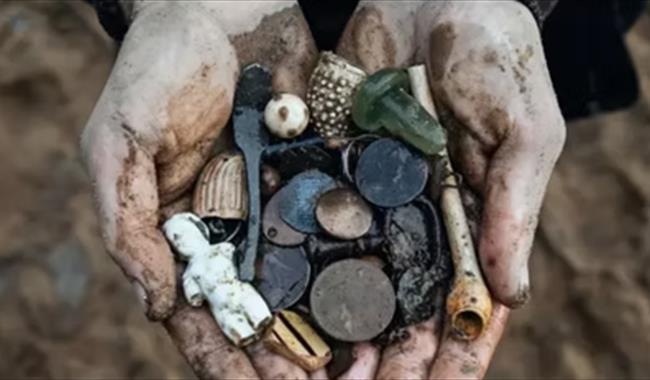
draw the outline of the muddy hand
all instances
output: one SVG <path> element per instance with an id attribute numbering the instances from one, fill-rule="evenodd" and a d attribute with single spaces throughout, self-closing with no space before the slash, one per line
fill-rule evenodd
<path id="1" fill-rule="evenodd" d="M 538 28 L 530 11 L 517 1 L 477 2 L 439 1 L 434 2 L 362 2 L 348 25 L 339 45 L 339 53 L 371 72 L 387 67 L 403 67 L 426 61 L 439 116 L 449 132 L 449 148 L 453 161 L 465 180 L 485 200 L 478 247 L 482 267 L 496 301 L 493 319 L 482 337 L 472 343 L 459 343 L 448 337 L 447 328 L 439 328 L 431 321 L 412 327 L 410 340 L 384 350 L 376 375 L 381 378 L 419 378 L 482 377 L 505 326 L 509 307 L 517 307 L 525 303 L 529 295 L 528 258 L 537 222 L 537 216 L 550 174 L 564 143 L 564 124 L 546 66 Z M 439 341 L 434 335 L 443 335 Z"/>
<path id="2" fill-rule="evenodd" d="M 205 309 L 192 309 L 177 297 L 173 255 L 159 228 L 162 210 L 171 206 L 183 211 L 184 199 L 230 116 L 236 80 L 241 65 L 256 61 L 273 68 L 275 90 L 304 95 L 306 80 L 315 62 L 315 46 L 298 6 L 294 1 L 230 2 L 194 2 L 124 2 L 128 18 L 132 21 L 108 81 L 83 134 L 82 147 L 86 163 L 94 184 L 102 230 L 108 251 L 134 286 L 146 307 L 148 316 L 154 320 L 164 320 L 168 331 L 199 377 L 230 378 L 284 376 L 293 378 L 308 376 L 297 367 L 264 353 L 263 359 L 250 361 L 244 353 L 229 344 Z"/>

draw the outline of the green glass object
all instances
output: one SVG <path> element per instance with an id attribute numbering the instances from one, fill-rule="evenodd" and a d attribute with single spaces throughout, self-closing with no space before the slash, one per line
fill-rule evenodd
<path id="1" fill-rule="evenodd" d="M 434 155 L 440 153 L 446 145 L 446 134 L 442 127 L 409 93 L 409 78 L 406 71 L 397 69 L 384 69 L 370 76 L 359 86 L 353 101 L 352 117 L 355 123 L 362 129 L 369 132 L 373 132 L 383 127 L 393 135 L 398 137 L 428 155 Z"/>

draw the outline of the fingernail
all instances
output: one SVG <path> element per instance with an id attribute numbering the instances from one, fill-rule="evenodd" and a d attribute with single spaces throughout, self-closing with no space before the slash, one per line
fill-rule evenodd
<path id="1" fill-rule="evenodd" d="M 519 308 L 526 304 L 530 297 L 530 293 L 529 272 L 526 264 L 519 272 L 518 281 L 514 283 L 517 284 L 516 289 L 512 295 L 512 297 L 509 301 L 508 306 L 514 309 Z"/>

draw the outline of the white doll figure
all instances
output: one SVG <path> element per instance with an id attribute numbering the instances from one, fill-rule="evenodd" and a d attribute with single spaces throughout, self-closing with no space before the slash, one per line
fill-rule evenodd
<path id="1" fill-rule="evenodd" d="M 193 213 L 181 213 L 173 216 L 163 226 L 163 230 L 168 240 L 182 259 L 189 261 L 182 278 L 185 297 L 190 304 L 195 307 L 201 306 L 205 299 L 209 303 L 212 313 L 223 333 L 237 346 L 244 346 L 252 342 L 261 335 L 266 327 L 271 324 L 273 316 L 263 299 L 251 284 L 239 281 L 234 261 L 235 246 L 227 242 L 211 245 L 208 239 L 209 231 L 206 225 Z"/>

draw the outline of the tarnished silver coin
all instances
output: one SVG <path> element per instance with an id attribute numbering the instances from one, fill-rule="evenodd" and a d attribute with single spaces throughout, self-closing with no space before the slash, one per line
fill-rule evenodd
<path id="1" fill-rule="evenodd" d="M 321 272 L 314 282 L 310 295 L 310 303 L 313 316 L 319 325 L 327 334 L 336 339 L 348 342 L 357 342 L 370 340 L 384 331 L 390 323 L 395 312 L 396 304 L 395 293 L 388 277 L 374 264 L 359 259 L 346 259 L 335 263 L 329 266 Z"/>
<path id="2" fill-rule="evenodd" d="M 274 244 L 282 246 L 293 246 L 302 244 L 308 236 L 296 230 L 289 226 L 280 216 L 280 201 L 283 196 L 282 194 L 285 189 L 285 187 L 273 195 L 265 207 L 263 214 L 262 230 L 265 237 Z"/>
<path id="3" fill-rule="evenodd" d="M 297 230 L 304 233 L 312 234 L 320 232 L 320 228 L 316 219 L 315 212 L 317 202 L 321 195 L 325 192 L 336 187 L 336 181 L 328 175 L 318 170 L 308 170 L 297 175 L 292 178 L 282 191 L 282 196 L 280 202 L 280 215 L 283 220 L 292 227 Z"/>
<path id="4" fill-rule="evenodd" d="M 426 162 L 423 157 L 404 144 L 394 139 L 382 138 L 369 145 L 363 152 L 357 164 L 355 172 L 355 182 L 360 193 L 370 202 L 380 207 L 389 208 L 401 206 L 411 201 L 422 193 L 427 182 L 429 170 Z"/>
<path id="5" fill-rule="evenodd" d="M 351 240 L 359 238 L 365 235 L 370 229 L 373 219 L 372 209 L 362 197 L 356 192 L 349 188 L 336 188 L 321 195 L 318 201 L 316 209 L 316 218 L 322 228 L 329 234 L 334 237 L 344 240 Z"/>
<path id="6" fill-rule="evenodd" d="M 270 309 L 275 312 L 292 306 L 299 300 L 306 290 L 310 280 L 311 266 L 302 247 L 280 247 L 265 243 L 260 245 L 259 251 L 262 256 L 257 262 L 255 287 L 266 301 Z"/>

